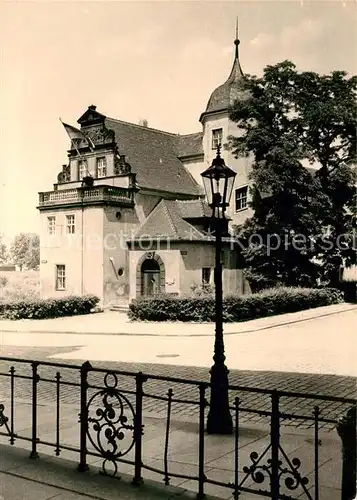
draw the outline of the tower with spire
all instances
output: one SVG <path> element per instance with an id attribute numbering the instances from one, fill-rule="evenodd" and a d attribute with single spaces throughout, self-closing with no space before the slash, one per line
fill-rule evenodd
<path id="1" fill-rule="evenodd" d="M 227 164 L 237 173 L 233 194 L 228 213 L 234 225 L 240 225 L 250 214 L 250 209 L 247 207 L 245 198 L 249 197 L 248 183 L 248 179 L 250 168 L 252 162 L 250 158 L 236 158 L 228 151 L 224 147 L 229 135 L 239 136 L 240 131 L 236 124 L 229 119 L 229 108 L 238 100 L 243 100 L 247 98 L 247 92 L 244 88 L 244 83 L 245 77 L 241 67 L 239 55 L 238 19 L 237 18 L 236 31 L 236 37 L 234 41 L 234 59 L 232 68 L 227 80 L 213 91 L 209 99 L 205 110 L 201 115 L 199 120 L 203 128 L 203 144 L 204 160 L 206 164 L 210 164 L 215 156 L 217 144 L 220 143 L 222 147 L 222 155 Z M 243 199 L 240 201 L 236 202 L 236 197 Z"/>

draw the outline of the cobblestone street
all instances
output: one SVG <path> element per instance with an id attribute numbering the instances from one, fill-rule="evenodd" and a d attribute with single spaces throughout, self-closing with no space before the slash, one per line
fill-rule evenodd
<path id="1" fill-rule="evenodd" d="M 348 398 L 355 398 L 357 393 L 355 378 L 333 375 L 231 370 L 229 376 L 230 384 L 254 388 L 296 392 L 303 394 L 315 394 Z M 197 387 L 185 384 L 149 379 L 144 385 L 144 412 L 162 418 L 167 414 L 167 401 L 150 398 L 149 395 L 166 397 L 169 388 L 173 388 L 174 400 L 172 408 L 174 418 L 186 421 L 197 420 L 198 406 L 177 401 L 184 400 L 198 401 L 199 392 Z M 169 376 L 200 381 L 209 381 L 209 370 L 205 368 L 156 364 L 107 362 L 94 362 L 92 367 L 131 372 L 135 373 L 139 371 L 151 375 Z M 54 380 L 57 370 L 61 375 L 61 382 L 79 383 L 79 370 L 41 366 L 39 368 L 40 381 L 38 385 L 38 401 L 40 405 L 53 404 L 56 400 L 55 384 L 45 380 Z M 311 416 L 315 405 L 319 405 L 324 417 L 334 419 L 345 413 L 347 407 L 341 403 L 319 402 L 302 398 L 282 398 L 281 405 L 282 411 Z M 60 356 L 62 348 L 44 348 L 2 347 L 2 355 L 16 358 L 44 360 L 55 353 Z M 240 391 L 231 391 L 231 403 L 239 395 L 242 407 L 270 411 L 270 397 L 265 395 Z M 62 404 L 77 405 L 80 399 L 79 388 L 69 385 L 60 385 L 60 399 Z M 31 401 L 31 379 L 15 378 L 15 400 Z M 124 391 L 135 391 L 135 378 L 123 375 L 118 377 L 118 389 Z M 242 422 L 252 424 L 266 424 L 265 417 L 243 412 L 240 417 Z M 10 391 L 10 378 L 2 377 L 0 396 L 1 401 L 9 401 Z M 90 385 L 102 387 L 104 379 L 104 373 L 91 372 L 88 380 Z M 302 428 L 311 427 L 314 423 L 292 419 L 283 421 L 283 425 Z M 31 365 L 16 364 L 16 375 L 31 375 Z M 56 359 L 56 362 L 74 365 L 81 365 L 82 361 Z M 8 373 L 11 363 L 1 361 L 0 366 L 1 373 Z M 325 429 L 332 429 L 331 424 L 324 424 Z M 133 396 L 128 397 L 133 402 Z"/>

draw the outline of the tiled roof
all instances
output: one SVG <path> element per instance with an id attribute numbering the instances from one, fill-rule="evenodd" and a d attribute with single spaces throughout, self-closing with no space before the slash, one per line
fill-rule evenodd
<path id="1" fill-rule="evenodd" d="M 190 134 L 177 136 L 177 153 L 178 157 L 185 157 L 195 155 L 203 155 L 203 149 L 202 145 L 203 133 L 199 132 L 200 133 L 196 133 Z"/>
<path id="2" fill-rule="evenodd" d="M 191 196 L 197 196 L 201 194 L 200 187 L 178 158 L 178 135 L 110 118 L 106 118 L 105 122 L 107 127 L 115 132 L 116 141 L 118 145 L 119 153 L 125 155 L 127 162 L 132 166 L 132 172 L 137 174 L 137 182 L 139 187 L 164 191 L 172 193 L 183 194 Z"/>
<path id="3" fill-rule="evenodd" d="M 133 240 L 148 239 L 156 239 L 161 238 L 164 240 L 168 239 L 172 241 L 183 240 L 201 241 L 207 239 L 206 235 L 184 220 L 181 215 L 179 206 L 180 202 L 169 200 L 162 200 L 151 213 L 135 234 Z"/>
<path id="4" fill-rule="evenodd" d="M 176 201 L 176 204 L 182 218 L 185 219 L 197 219 L 203 217 L 212 217 L 212 210 L 205 201 L 201 199 L 196 200 L 192 200 Z"/>

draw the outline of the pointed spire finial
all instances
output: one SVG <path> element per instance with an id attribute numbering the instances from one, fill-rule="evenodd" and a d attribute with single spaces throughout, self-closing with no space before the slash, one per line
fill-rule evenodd
<path id="1" fill-rule="evenodd" d="M 238 51 L 238 47 L 240 43 L 240 41 L 238 37 L 239 36 L 238 25 L 238 16 L 236 16 L 236 37 L 234 42 L 235 46 L 235 59 L 238 59 L 239 56 Z"/>

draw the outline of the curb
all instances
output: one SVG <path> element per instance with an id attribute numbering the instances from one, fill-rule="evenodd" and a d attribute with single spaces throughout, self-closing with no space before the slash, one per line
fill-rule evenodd
<path id="1" fill-rule="evenodd" d="M 16 329 L 0 329 L 0 333 L 15 333 L 38 334 L 52 334 L 75 335 L 104 336 L 122 336 L 155 337 L 181 337 L 214 337 L 214 332 L 210 333 L 191 333 L 187 334 L 165 333 L 144 333 L 140 332 L 136 333 L 132 332 L 93 332 L 58 330 L 38 330 L 32 329 L 28 330 Z M 352 306 L 352 307 L 336 311 L 323 313 L 318 315 L 305 318 L 300 318 L 270 325 L 232 332 L 225 332 L 225 336 L 252 333 L 304 322 L 326 317 L 354 310 L 357 310 L 357 306 Z M 203 325 L 214 326 L 214 322 L 204 323 L 196 323 L 172 322 L 171 325 Z M 146 324 L 158 325 L 159 328 L 160 322 L 147 322 Z M 231 323 L 225 323 L 225 325 L 229 325 Z M 168 324 L 165 321 L 163 324 Z"/>

